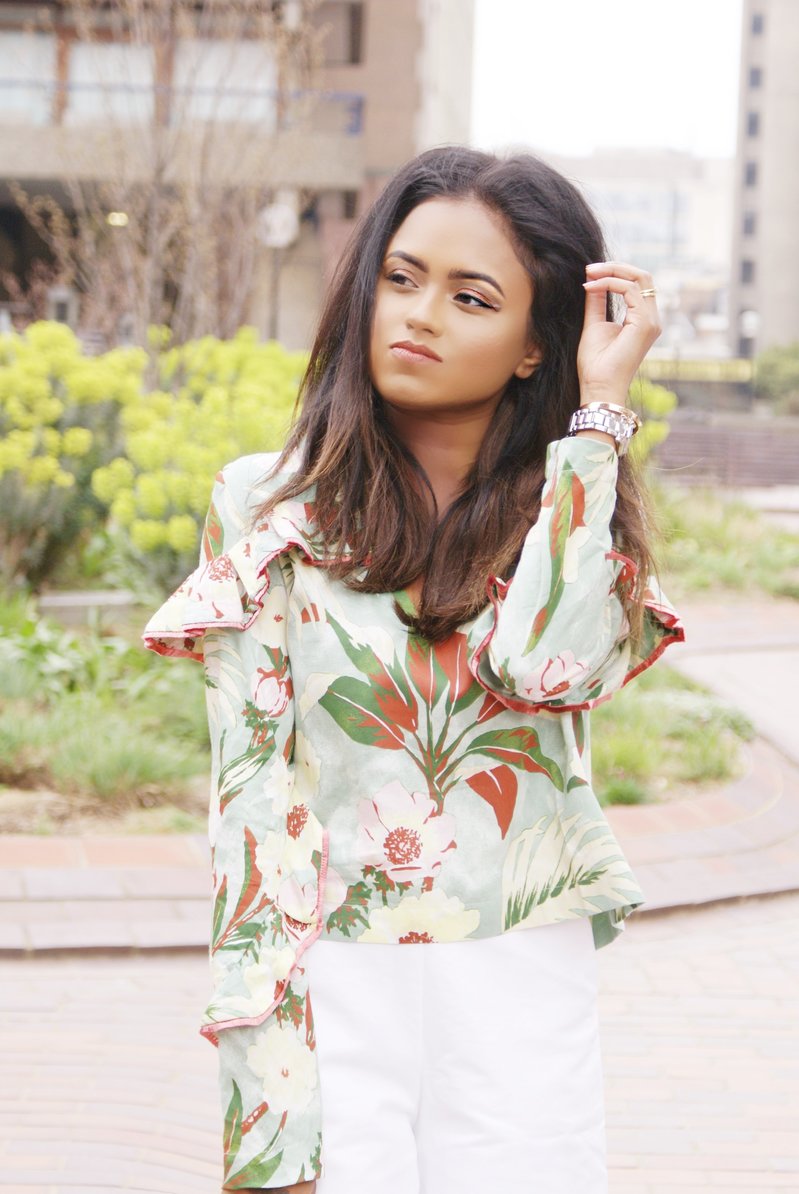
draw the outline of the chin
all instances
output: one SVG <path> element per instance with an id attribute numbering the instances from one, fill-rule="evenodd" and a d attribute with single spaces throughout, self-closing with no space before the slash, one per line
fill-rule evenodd
<path id="1" fill-rule="evenodd" d="M 440 405 L 440 396 L 430 392 L 418 385 L 404 385 L 400 382 L 393 381 L 384 386 L 376 385 L 377 390 L 384 402 L 402 409 L 417 409 Z"/>

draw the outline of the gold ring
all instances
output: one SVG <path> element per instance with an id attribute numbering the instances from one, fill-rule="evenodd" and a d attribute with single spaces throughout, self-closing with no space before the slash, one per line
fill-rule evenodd
<path id="1" fill-rule="evenodd" d="M 657 292 L 655 288 L 645 289 L 641 290 L 642 297 L 648 297 L 656 295 Z"/>

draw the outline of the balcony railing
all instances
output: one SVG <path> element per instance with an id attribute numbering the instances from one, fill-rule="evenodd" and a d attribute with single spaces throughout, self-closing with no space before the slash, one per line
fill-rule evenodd
<path id="1" fill-rule="evenodd" d="M 363 131 L 364 95 L 357 93 L 306 89 L 289 91 L 272 88 L 225 87 L 196 85 L 182 87 L 156 83 L 104 82 L 61 82 L 56 80 L 0 78 L 0 125 L 33 126 L 130 125 L 159 123 L 170 128 L 203 122 L 256 124 L 263 131 L 277 133 L 302 129 L 357 138 Z"/>

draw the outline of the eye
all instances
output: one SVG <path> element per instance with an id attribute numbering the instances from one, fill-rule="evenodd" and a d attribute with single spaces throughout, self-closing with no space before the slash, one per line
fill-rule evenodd
<path id="1" fill-rule="evenodd" d="M 390 282 L 402 286 L 406 283 L 413 285 L 413 279 L 407 275 L 398 271 L 391 271 L 386 275 L 386 279 Z"/>
<path id="2" fill-rule="evenodd" d="M 474 306 L 481 308 L 494 310 L 498 309 L 494 305 L 484 300 L 474 293 L 465 291 L 461 291 L 456 294 L 455 299 L 462 305 L 470 307 Z"/>

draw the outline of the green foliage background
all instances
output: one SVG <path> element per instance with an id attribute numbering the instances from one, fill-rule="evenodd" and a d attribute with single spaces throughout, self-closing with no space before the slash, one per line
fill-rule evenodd
<path id="1" fill-rule="evenodd" d="M 259 343 L 255 329 L 243 328 L 228 342 L 208 337 L 170 348 L 168 329 L 151 329 L 153 354 L 137 348 L 116 349 L 98 356 L 85 356 L 75 335 L 64 324 L 39 321 L 22 332 L 0 336 L 0 500 L 4 512 L 0 542 L 0 583 L 7 589 L 28 585 L 38 587 L 64 569 L 74 582 L 78 552 L 85 553 L 89 580 L 103 558 L 117 561 L 126 579 L 136 575 L 164 589 L 176 584 L 195 566 L 200 527 L 216 472 L 231 459 L 253 452 L 278 449 L 283 442 L 306 361 L 305 353 L 289 353 L 275 342 Z"/>

